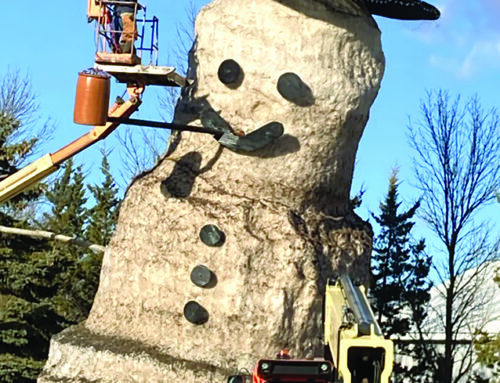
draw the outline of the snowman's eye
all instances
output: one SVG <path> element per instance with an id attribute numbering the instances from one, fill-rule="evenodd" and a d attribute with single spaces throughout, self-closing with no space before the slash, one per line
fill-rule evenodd
<path id="1" fill-rule="evenodd" d="M 242 84 L 244 77 L 243 71 L 240 66 L 235 60 L 231 59 L 227 59 L 220 64 L 218 71 L 218 77 L 221 82 L 230 88 L 234 89 L 238 87 Z"/>
<path id="2" fill-rule="evenodd" d="M 296 73 L 288 72 L 281 75 L 278 80 L 277 87 L 278 91 L 282 97 L 291 102 L 303 107 L 311 106 L 315 103 L 315 99 L 311 89 Z"/>

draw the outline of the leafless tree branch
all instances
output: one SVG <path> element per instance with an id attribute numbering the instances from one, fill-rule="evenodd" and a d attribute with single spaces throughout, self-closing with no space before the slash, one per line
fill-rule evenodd
<path id="1" fill-rule="evenodd" d="M 59 241 L 65 243 L 71 244 L 86 249 L 90 250 L 96 253 L 104 253 L 105 247 L 90 242 L 82 239 L 67 236 L 58 234 L 52 232 L 40 230 L 30 230 L 10 227 L 2 226 L 0 224 L 0 232 L 8 234 L 27 236 L 34 238 L 39 238 Z"/>
<path id="2" fill-rule="evenodd" d="M 456 382 L 467 373 L 470 366 L 472 347 L 468 348 L 467 353 L 461 361 L 457 360 L 456 340 L 464 329 L 470 326 L 471 318 L 488 304 L 478 293 L 483 279 L 482 275 L 488 262 L 498 257 L 498 240 L 491 240 L 492 232 L 487 223 L 481 220 L 480 212 L 495 200 L 500 186 L 500 117 L 495 109 L 485 112 L 481 107 L 477 96 L 463 103 L 458 96 L 453 101 L 445 91 L 428 92 L 427 98 L 421 105 L 422 119 L 415 124 L 410 120 L 409 137 L 416 154 L 414 164 L 419 189 L 422 193 L 421 214 L 442 244 L 447 259 L 434 260 L 434 266 L 443 287 L 440 291 L 446 303 L 445 313 L 443 317 L 445 336 L 444 375 L 446 383 Z M 453 376 L 454 366 L 457 373 Z"/>

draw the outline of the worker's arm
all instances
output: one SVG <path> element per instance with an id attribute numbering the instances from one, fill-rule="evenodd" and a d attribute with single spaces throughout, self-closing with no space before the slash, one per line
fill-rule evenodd
<path id="1" fill-rule="evenodd" d="M 91 146 L 100 140 L 105 138 L 119 126 L 120 122 L 108 122 L 106 125 L 94 127 L 91 131 L 72 142 L 54 153 L 46 155 L 23 168 L 0 182 L 0 204 L 16 196 L 57 170 L 63 162 L 85 149 Z M 142 92 L 144 88 L 128 88 L 130 99 L 121 104 L 114 103 L 109 112 L 109 116 L 113 117 L 126 119 L 134 112 L 136 111 L 141 103 L 139 96 Z"/>

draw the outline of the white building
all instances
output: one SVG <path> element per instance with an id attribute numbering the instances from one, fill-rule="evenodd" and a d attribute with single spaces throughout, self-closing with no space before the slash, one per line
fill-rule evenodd
<path id="1" fill-rule="evenodd" d="M 461 369 L 469 372 L 459 381 L 465 383 L 470 382 L 473 375 L 478 374 L 484 379 L 489 379 L 489 383 L 500 383 L 500 371 L 492 371 L 475 362 L 475 353 L 469 351 L 474 350 L 473 342 L 477 336 L 477 331 L 486 332 L 493 337 L 500 333 L 500 288 L 494 278 L 500 274 L 500 261 L 487 263 L 480 269 L 471 269 L 459 277 L 459 286 L 467 286 L 458 291 L 458 295 L 454 302 L 454 314 L 453 318 L 457 324 L 455 337 L 459 343 L 456 347 L 455 360 L 455 377 Z M 427 317 L 424 324 L 426 339 L 433 343 L 444 353 L 446 298 L 445 291 L 447 283 L 431 288 L 431 298 Z M 411 358 L 400 358 L 398 361 L 409 367 L 412 363 Z M 406 340 L 417 339 L 416 334 L 408 334 Z M 465 367 L 471 365 L 470 369 Z"/>

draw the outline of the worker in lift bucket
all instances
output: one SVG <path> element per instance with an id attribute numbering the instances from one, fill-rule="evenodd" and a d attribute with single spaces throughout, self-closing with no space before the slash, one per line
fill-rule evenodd
<path id="1" fill-rule="evenodd" d="M 116 46 L 119 46 L 121 53 L 130 53 L 133 48 L 134 42 L 137 37 L 136 18 L 136 12 L 140 7 L 136 0 L 114 0 L 114 27 L 115 33 L 114 38 Z"/>

